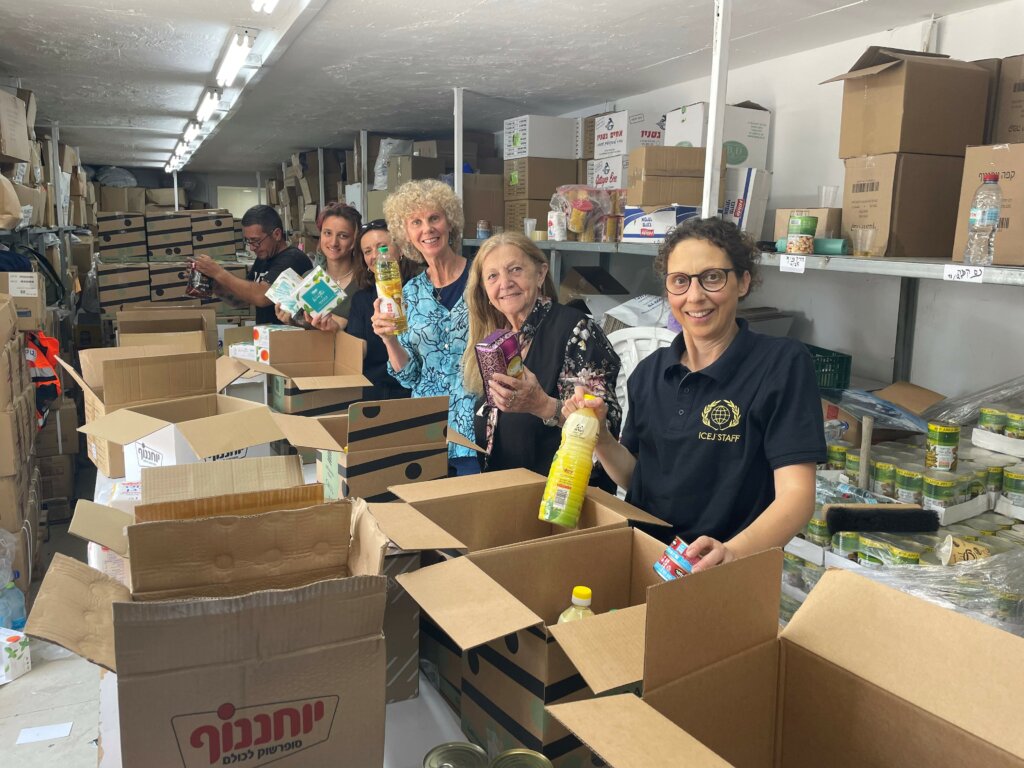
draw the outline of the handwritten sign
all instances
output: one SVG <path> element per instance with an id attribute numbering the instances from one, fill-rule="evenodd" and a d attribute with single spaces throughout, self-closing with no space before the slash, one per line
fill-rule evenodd
<path id="1" fill-rule="evenodd" d="M 944 268 L 944 272 L 943 279 L 949 281 L 976 283 L 983 283 L 984 267 L 952 264 L 947 264 Z"/>
<path id="2" fill-rule="evenodd" d="M 797 254 L 780 254 L 780 271 L 801 274 L 805 273 L 806 263 L 806 256 Z"/>

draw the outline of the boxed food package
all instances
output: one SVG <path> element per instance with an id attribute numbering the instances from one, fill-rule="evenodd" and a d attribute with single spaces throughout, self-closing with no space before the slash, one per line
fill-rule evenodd
<path id="1" fill-rule="evenodd" d="M 735 105 L 726 105 L 723 133 L 723 145 L 727 164 L 731 167 L 745 166 L 764 169 L 767 165 L 771 118 L 771 112 L 763 107 L 752 102 L 743 102 Z M 666 116 L 664 146 L 697 147 L 706 147 L 710 106 L 707 102 L 699 102 L 671 111 Z"/>
<path id="2" fill-rule="evenodd" d="M 229 211 L 221 209 L 190 211 L 192 234 L 192 245 L 194 254 L 205 254 L 217 259 L 233 259 L 235 255 L 235 243 L 234 220 Z M 294 227 L 298 229 L 298 221 Z"/>
<path id="3" fill-rule="evenodd" d="M 42 329 L 46 314 L 46 287 L 43 275 L 35 272 L 0 272 L 0 293 L 10 296 L 17 319 L 17 330 L 28 331 Z"/>
<path id="4" fill-rule="evenodd" d="M 97 289 L 101 312 L 106 314 L 115 312 L 125 305 L 130 305 L 150 301 L 149 267 L 147 263 L 96 263 Z"/>
<path id="5" fill-rule="evenodd" d="M 140 213 L 127 213 L 116 211 L 99 213 L 97 217 L 97 226 L 96 249 L 104 261 L 145 261 L 148 256 L 146 226 L 145 217 Z"/>
<path id="6" fill-rule="evenodd" d="M 999 184 L 1002 195 L 999 227 L 995 236 L 994 264 L 1024 266 L 1024 178 L 1024 143 L 971 147 L 967 149 L 959 197 L 952 256 L 954 261 L 962 261 L 966 244 L 970 206 L 977 188 L 981 185 L 983 174 L 987 172 L 999 172 Z"/>
<path id="7" fill-rule="evenodd" d="M 996 109 L 992 129 L 991 144 L 1012 143 L 1024 143 L 1024 54 L 1002 59 L 998 81 L 998 94 L 996 98 Z"/>
<path id="8" fill-rule="evenodd" d="M 776 210 L 775 226 L 772 240 L 777 240 L 786 237 L 788 233 L 789 219 L 793 216 L 814 216 L 818 222 L 814 237 L 818 239 L 842 237 L 842 208 L 807 208 L 803 209 L 791 208 L 787 209 L 781 208 Z"/>
<path id="9" fill-rule="evenodd" d="M 387 540 L 361 502 L 342 501 L 303 509 L 275 511 L 257 515 L 161 521 L 127 526 L 131 588 L 77 561 L 58 555 L 49 568 L 25 629 L 29 635 L 56 642 L 117 673 L 116 694 L 123 765 L 221 765 L 245 760 L 256 766 L 282 760 L 299 765 L 382 765 L 384 752 L 385 643 L 382 630 L 387 580 L 381 573 Z M 259 675 L 251 674 L 258 657 Z"/>
<path id="10" fill-rule="evenodd" d="M 264 363 L 275 363 L 274 355 L 276 351 L 280 355 L 286 347 L 288 340 L 284 338 L 272 345 L 271 340 L 280 333 L 297 332 L 303 332 L 303 328 L 297 326 L 276 324 L 254 325 L 252 331 L 253 345 L 256 351 L 257 360 Z"/>
<path id="11" fill-rule="evenodd" d="M 549 199 L 557 187 L 573 183 L 576 175 L 576 160 L 533 157 L 525 157 L 511 160 L 504 160 L 504 199 L 508 201 Z"/>
<path id="12" fill-rule="evenodd" d="M 0 627 L 0 685 L 8 683 L 28 673 L 32 669 L 29 638 L 22 632 Z"/>
<path id="13" fill-rule="evenodd" d="M 193 254 L 191 217 L 186 213 L 177 214 L 161 214 L 147 213 L 145 220 L 147 246 L 150 260 L 159 259 L 166 259 L 177 261 Z"/>
<path id="14" fill-rule="evenodd" d="M 526 157 L 573 159 L 577 158 L 576 135 L 576 121 L 570 118 L 551 117 L 538 115 L 526 115 L 504 120 L 504 146 L 503 156 L 506 161 Z"/>
<path id="15" fill-rule="evenodd" d="M 724 189 L 723 218 L 735 224 L 740 230 L 748 233 L 756 240 L 762 239 L 766 211 L 771 189 L 772 173 L 761 168 L 745 167 L 731 167 L 726 170 Z"/>
<path id="16" fill-rule="evenodd" d="M 844 82 L 839 154 L 841 159 L 899 153 L 963 156 L 966 146 L 983 143 L 988 89 L 988 72 L 978 65 L 949 58 L 943 55 L 870 46 L 847 73 L 828 79 L 825 83 Z"/>
<path id="17" fill-rule="evenodd" d="M 687 219 L 700 216 L 701 210 L 699 206 L 670 205 L 666 206 L 626 206 L 622 242 L 661 243 L 669 231 Z"/>
<path id="18" fill-rule="evenodd" d="M 661 146 L 664 142 L 664 116 L 634 111 L 622 111 L 594 117 L 594 159 L 603 159 L 620 155 L 625 155 L 640 147 L 651 146 Z"/>
<path id="19" fill-rule="evenodd" d="M 598 160 L 588 161 L 586 185 L 601 189 L 625 189 L 629 183 L 627 177 L 629 165 L 629 155 L 619 155 Z"/>
<path id="20" fill-rule="evenodd" d="M 887 154 L 874 157 L 858 157 L 845 160 L 846 171 L 844 183 L 842 225 L 844 238 L 851 239 L 851 232 L 856 228 L 865 228 L 874 232 L 869 252 L 871 256 L 902 258 L 947 258 L 954 241 L 957 203 L 964 164 L 963 157 L 908 154 Z"/>
<path id="21" fill-rule="evenodd" d="M 475 345 L 475 352 L 486 393 L 487 402 L 491 405 L 495 405 L 488 384 L 493 374 L 498 373 L 516 378 L 521 378 L 523 371 L 522 359 L 517 332 L 505 329 L 499 329 L 489 335 L 481 342 Z"/>
<path id="22" fill-rule="evenodd" d="M 703 194 L 706 150 L 702 148 L 668 147 L 642 147 L 629 154 L 627 203 L 631 206 L 672 205 L 701 206 Z M 719 205 L 724 204 L 726 164 L 721 165 L 722 174 L 719 191 Z"/>
<path id="23" fill-rule="evenodd" d="M 303 278 L 296 289 L 294 296 L 303 309 L 310 315 L 316 317 L 324 314 L 328 314 L 346 298 L 345 292 L 327 273 L 322 267 L 316 266 Z"/>
<path id="24" fill-rule="evenodd" d="M 979 682 L 996 679 L 1008 691 L 1019 691 L 1019 671 L 1006 672 L 1005 660 L 1024 654 L 1022 639 L 841 568 L 827 571 L 785 628 L 779 632 L 777 615 L 783 554 L 776 549 L 649 590 L 647 604 L 643 698 L 623 695 L 551 707 L 548 711 L 601 756 L 610 768 L 653 765 L 666 753 L 687 766 L 821 766 L 824 755 L 844 755 L 848 765 L 973 765 L 1014 766 L 1024 763 L 1024 750 L 1004 698 L 995 696 L 991 685 L 968 686 L 950 697 L 948 686 L 928 674 L 937 662 L 952 652 L 965 659 L 962 673 Z M 722 695 L 698 702 L 694 690 L 716 690 Z"/>

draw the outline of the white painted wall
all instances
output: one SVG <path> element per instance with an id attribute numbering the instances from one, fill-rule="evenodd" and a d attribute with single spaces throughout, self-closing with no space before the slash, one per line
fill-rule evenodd
<path id="1" fill-rule="evenodd" d="M 769 166 L 775 171 L 765 230 L 772 228 L 775 208 L 815 205 L 818 184 L 843 184 L 843 162 L 837 158 L 842 84 L 817 85 L 823 80 L 848 70 L 869 44 L 920 50 L 924 25 L 913 25 L 779 58 L 729 72 L 728 102 L 752 100 L 774 111 Z M 973 286 L 921 280 L 912 378 L 914 382 L 953 397 L 1024 373 L 1024 290 L 1000 286 Z M 765 304 L 803 314 L 793 333 L 806 342 L 853 354 L 855 375 L 890 382 L 899 292 L 899 278 L 809 272 L 801 276 L 765 269 L 763 287 L 750 299 L 752 305 Z M 941 19 L 935 51 L 966 60 L 1010 56 L 1024 52 L 1024 0 L 1011 0 Z M 700 78 L 568 114 L 573 117 L 612 108 L 662 112 L 709 98 L 709 78 Z M 617 257 L 611 271 L 625 285 L 635 290 L 659 290 L 647 263 L 636 264 L 637 257 Z M 587 257 L 577 257 L 564 262 L 567 268 Z"/>

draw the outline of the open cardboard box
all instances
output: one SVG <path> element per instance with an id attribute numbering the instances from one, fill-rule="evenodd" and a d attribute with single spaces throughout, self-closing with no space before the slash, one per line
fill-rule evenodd
<path id="1" fill-rule="evenodd" d="M 1024 688 L 1024 639 L 877 583 L 848 570 L 828 570 L 781 634 L 778 625 L 782 554 L 775 549 L 650 590 L 648 595 L 643 699 L 627 695 L 551 707 L 549 711 L 614 768 L 646 768 L 671 762 L 678 765 L 801 768 L 805 766 L 1024 766 L 1024 731 L 1019 728 L 1016 703 Z M 935 671 L 956 659 L 956 679 Z"/>
<path id="2" fill-rule="evenodd" d="M 184 332 L 148 333 L 119 333 L 117 339 L 119 347 L 156 346 L 171 346 L 181 351 L 187 351 L 198 352 L 207 351 L 206 347 L 207 343 L 206 334 L 202 331 L 183 331 Z"/>
<path id="3" fill-rule="evenodd" d="M 202 462 L 232 460 L 271 455 L 271 442 L 284 438 L 266 405 L 213 393 L 209 393 L 141 406 L 125 408 L 94 420 L 78 430 L 92 437 L 123 448 L 124 475 L 128 481 L 140 480 L 142 467 L 161 467 Z"/>
<path id="4" fill-rule="evenodd" d="M 580 765 L 589 752 L 558 723 L 541 713 L 545 705 L 561 701 L 576 701 L 624 689 L 632 690 L 643 677 L 644 632 L 647 588 L 662 583 L 652 566 L 664 551 L 664 544 L 636 529 L 626 527 L 544 539 L 473 553 L 397 577 L 399 583 L 464 653 L 462 665 L 462 728 L 470 738 L 492 750 L 523 746 L 542 752 L 557 765 Z M 569 605 L 573 585 L 584 584 L 593 588 L 595 617 L 556 626 L 560 613 Z"/>
<path id="5" fill-rule="evenodd" d="M 448 427 L 448 397 L 434 397 L 360 402 L 349 406 L 347 413 L 318 417 L 273 414 L 287 441 L 297 448 L 315 449 L 320 452 L 318 477 L 324 484 L 327 498 L 359 497 L 371 501 L 390 501 L 397 497 L 388 489 L 393 485 L 411 480 L 420 481 L 446 477 L 448 471 L 447 448 L 449 442 L 479 450 L 475 445 Z"/>
<path id="6" fill-rule="evenodd" d="M 895 404 L 916 415 L 920 415 L 932 405 L 944 399 L 943 395 L 908 382 L 897 382 L 872 393 L 880 398 Z M 822 414 L 825 421 L 839 420 L 850 425 L 842 438 L 858 447 L 861 441 L 861 419 L 832 402 L 822 398 Z M 911 433 L 905 430 L 877 428 L 872 431 L 872 442 L 876 442 L 898 439 Z"/>
<path id="7" fill-rule="evenodd" d="M 207 351 L 217 352 L 217 322 L 215 309 L 203 309 L 198 307 L 180 306 L 168 307 L 160 302 L 131 309 L 118 311 L 116 315 L 118 334 L 172 333 L 201 331 L 204 335 Z"/>
<path id="8" fill-rule="evenodd" d="M 125 529 L 131 556 L 131 590 L 84 564 L 58 554 L 48 570 L 26 627 L 26 633 L 61 645 L 116 673 L 123 765 L 157 768 L 210 766 L 242 761 L 258 767 L 303 752 L 289 763 L 300 765 L 382 765 L 384 748 L 384 640 L 381 629 L 385 605 L 386 578 L 381 573 L 387 540 L 361 501 L 338 501 L 308 508 L 255 515 L 140 523 Z"/>
<path id="9" fill-rule="evenodd" d="M 169 399 L 217 392 L 217 372 L 213 352 L 181 352 L 175 345 L 159 345 L 154 347 L 144 346 L 88 349 L 79 350 L 80 373 L 69 363 L 58 357 L 58 361 L 83 391 L 85 403 L 85 420 L 87 425 L 122 408 L 158 402 Z M 105 440 L 89 436 L 87 443 L 89 457 L 99 470 L 109 477 L 123 477 L 125 470 L 123 452 Z"/>
<path id="10" fill-rule="evenodd" d="M 362 364 L 365 353 L 365 342 L 346 333 L 326 334 L 320 331 L 298 331 L 285 334 L 270 334 L 270 364 L 237 360 L 233 362 L 238 366 L 269 375 L 269 405 L 280 413 L 312 415 L 336 411 L 362 398 L 362 387 L 370 386 L 371 382 L 362 374 Z"/>

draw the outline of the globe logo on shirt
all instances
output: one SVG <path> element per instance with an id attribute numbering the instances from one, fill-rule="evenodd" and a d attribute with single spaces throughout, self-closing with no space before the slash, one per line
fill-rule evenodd
<path id="1" fill-rule="evenodd" d="M 740 424 L 740 409 L 731 400 L 715 400 L 708 404 L 702 412 L 702 421 L 708 427 L 717 431 L 732 429 Z"/>

